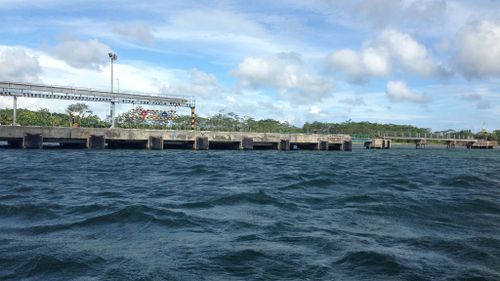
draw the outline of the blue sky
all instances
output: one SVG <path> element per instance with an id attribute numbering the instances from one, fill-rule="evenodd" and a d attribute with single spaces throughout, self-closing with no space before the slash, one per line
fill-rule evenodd
<path id="1" fill-rule="evenodd" d="M 348 120 L 417 125 L 435 130 L 454 129 L 500 129 L 500 1 L 425 0 L 253 1 L 149 1 L 143 4 L 132 1 L 24 1 L 0 0 L 0 80 L 32 82 L 108 89 L 110 68 L 107 52 L 116 52 L 119 58 L 115 65 L 115 75 L 119 80 L 120 90 L 140 91 L 154 94 L 195 96 L 197 103 L 197 112 L 201 115 L 211 115 L 221 111 L 257 118 L 273 118 L 299 125 L 311 121 L 342 122 Z M 63 112 L 68 102 L 22 99 L 19 106 L 35 109 L 44 107 Z M 102 117 L 106 115 L 108 104 L 90 104 L 93 111 Z M 0 98 L 0 108 L 11 107 L 11 99 Z M 118 111 L 130 110 L 129 105 L 119 105 Z"/>

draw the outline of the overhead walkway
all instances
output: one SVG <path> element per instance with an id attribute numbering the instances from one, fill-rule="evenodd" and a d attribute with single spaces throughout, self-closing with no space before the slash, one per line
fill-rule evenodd
<path id="1" fill-rule="evenodd" d="M 101 102 L 110 103 L 113 109 L 116 103 L 177 107 L 191 107 L 192 127 L 194 127 L 194 119 L 195 101 L 194 97 L 189 98 L 159 95 L 153 95 L 144 93 L 132 92 L 113 92 L 102 90 L 74 87 L 55 86 L 49 85 L 29 83 L 7 82 L 0 82 L 0 96 L 9 96 L 13 98 L 13 125 L 16 125 L 17 109 L 17 98 L 21 97 L 26 98 L 37 98 L 46 99 L 69 100 L 80 101 Z M 115 111 L 111 109 L 111 118 L 114 120 Z"/>

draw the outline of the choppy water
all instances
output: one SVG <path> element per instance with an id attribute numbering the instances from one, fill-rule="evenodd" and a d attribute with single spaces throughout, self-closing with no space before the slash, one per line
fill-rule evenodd
<path id="1" fill-rule="evenodd" d="M 103 151 L 71 150 L 0 150 L 0 280 L 500 280 L 500 150 L 478 151 L 434 149 L 418 150 L 408 148 L 381 151 L 356 149 L 352 153 L 303 151 L 297 152 L 255 151 L 135 151 L 125 150 Z"/>

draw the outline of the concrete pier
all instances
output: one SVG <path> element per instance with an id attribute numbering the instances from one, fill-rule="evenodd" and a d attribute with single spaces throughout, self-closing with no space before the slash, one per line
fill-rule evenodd
<path id="1" fill-rule="evenodd" d="M 92 136 L 88 137 L 87 148 L 90 149 L 104 149 L 106 145 L 105 138 L 104 136 L 100 135 L 90 135 Z"/>
<path id="2" fill-rule="evenodd" d="M 425 149 L 427 142 L 425 139 L 417 139 L 419 140 L 415 140 L 415 143 L 416 149 Z"/>
<path id="3" fill-rule="evenodd" d="M 352 141 L 344 141 L 343 150 L 344 151 L 352 151 Z"/>
<path id="4" fill-rule="evenodd" d="M 197 150 L 208 150 L 209 148 L 209 144 L 208 137 L 204 136 L 202 137 L 196 137 L 194 144 L 194 149 Z"/>
<path id="5" fill-rule="evenodd" d="M 281 139 L 279 143 L 278 150 L 285 151 L 289 151 L 291 147 L 290 146 L 290 140 L 286 139 Z"/>
<path id="6" fill-rule="evenodd" d="M 103 128 L 75 128 L 20 126 L 0 126 L 0 141 L 6 141 L 10 147 L 29 148 L 42 148 L 45 143 L 50 143 L 50 147 L 72 148 L 107 149 L 119 149 L 123 148 L 130 149 L 192 149 L 197 150 L 220 149 L 249 150 L 269 149 L 286 151 L 291 150 L 333 150 L 348 151 L 352 149 L 351 139 L 349 135 L 288 134 L 270 133 L 230 132 L 196 131 L 154 130 Z"/>
<path id="7" fill-rule="evenodd" d="M 37 134 L 25 133 L 22 142 L 22 148 L 27 149 L 41 149 L 43 146 L 43 139 L 41 134 Z"/>
<path id="8" fill-rule="evenodd" d="M 159 136 L 159 137 L 154 136 L 150 136 L 149 139 L 148 145 L 148 149 L 153 150 L 163 150 L 164 146 L 163 137 Z"/>
<path id="9" fill-rule="evenodd" d="M 446 141 L 447 150 L 448 149 L 455 149 L 456 147 L 456 141 Z"/>
<path id="10" fill-rule="evenodd" d="M 390 149 L 392 145 L 392 140 L 383 138 L 374 138 L 369 141 L 365 142 L 364 145 L 366 149 Z"/>
<path id="11" fill-rule="evenodd" d="M 243 137 L 241 141 L 240 149 L 245 150 L 253 150 L 253 138 L 245 137 Z"/>
<path id="12" fill-rule="evenodd" d="M 496 145 L 497 147 L 497 142 L 495 141 L 479 140 L 475 142 L 470 144 L 471 145 L 467 148 L 474 149 L 493 149 Z"/>
<path id="13" fill-rule="evenodd" d="M 328 142 L 326 141 L 319 141 L 318 144 L 318 150 L 328 150 L 329 148 Z"/>
<path id="14" fill-rule="evenodd" d="M 469 149 L 491 149 L 498 145 L 496 141 L 490 141 L 478 139 L 468 138 L 461 138 L 439 137 L 427 137 L 425 134 L 423 138 L 419 135 L 420 136 L 385 136 L 384 139 L 374 139 L 370 141 L 365 142 L 365 148 L 391 148 L 391 141 L 401 141 L 407 143 L 411 142 L 415 143 L 416 149 L 421 149 L 425 148 L 428 143 L 444 143 L 447 149 L 453 149 L 459 146 L 463 146 Z M 384 142 L 380 140 L 385 140 L 385 145 L 382 143 Z M 389 142 L 387 146 L 387 141 Z"/>

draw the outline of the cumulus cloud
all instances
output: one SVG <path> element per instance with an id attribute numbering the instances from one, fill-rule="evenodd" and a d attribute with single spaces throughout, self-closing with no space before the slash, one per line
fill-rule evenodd
<path id="1" fill-rule="evenodd" d="M 167 95 L 184 96 L 194 96 L 206 98 L 213 98 L 226 91 L 221 86 L 215 75 L 204 72 L 197 69 L 190 69 L 187 79 L 176 81 L 168 85 L 160 85 L 159 87 L 160 93 Z"/>
<path id="2" fill-rule="evenodd" d="M 426 47 L 418 42 L 410 35 L 391 29 L 386 29 L 380 33 L 376 41 L 366 42 L 361 50 L 357 51 L 349 49 L 340 50 L 332 53 L 328 58 L 329 68 L 335 71 L 341 71 L 347 76 L 347 80 L 352 83 L 365 83 L 369 77 L 382 77 L 387 76 L 395 70 L 398 70 L 423 77 L 436 76 L 440 77 L 449 75 L 449 71 L 440 65 L 433 61 Z"/>
<path id="3" fill-rule="evenodd" d="M 38 77 L 42 70 L 37 56 L 30 55 L 24 48 L 18 47 L 0 47 L 0 81 L 29 82 L 38 82 L 39 78 Z"/>
<path id="4" fill-rule="evenodd" d="M 306 103 L 318 101 L 330 95 L 333 90 L 333 83 L 309 71 L 299 55 L 295 53 L 281 53 L 271 57 L 246 57 L 231 73 L 234 77 L 238 78 L 242 87 L 271 89 L 276 90 L 283 97 L 292 101 L 299 103 L 305 102 Z"/>
<path id="5" fill-rule="evenodd" d="M 401 102 L 405 101 L 424 104 L 428 102 L 429 98 L 422 94 L 416 92 L 412 90 L 408 87 L 404 81 L 388 81 L 386 89 L 386 93 L 390 100 L 394 102 Z"/>
<path id="6" fill-rule="evenodd" d="M 150 26 L 149 26 L 143 22 L 139 22 L 127 25 L 119 23 L 114 24 L 113 29 L 117 34 L 136 40 L 149 45 L 154 44 L 155 38 L 151 30 Z"/>
<path id="7" fill-rule="evenodd" d="M 484 21 L 470 23 L 461 31 L 458 37 L 458 51 L 455 57 L 455 63 L 459 71 L 467 78 L 480 78 L 498 77 L 500 74 L 500 22 Z"/>
<path id="8" fill-rule="evenodd" d="M 52 52 L 54 56 L 64 61 L 71 66 L 78 68 L 94 69 L 96 70 L 106 65 L 109 61 L 108 54 L 111 50 L 111 48 L 96 39 L 90 39 L 86 41 L 82 41 L 75 39 L 65 39 L 53 48 Z"/>

